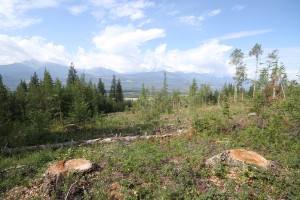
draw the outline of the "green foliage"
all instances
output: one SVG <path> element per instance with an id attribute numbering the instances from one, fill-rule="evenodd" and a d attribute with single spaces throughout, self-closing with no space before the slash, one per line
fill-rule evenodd
<path id="1" fill-rule="evenodd" d="M 0 74 L 0 123 L 2 124 L 6 123 L 9 119 L 10 118 L 9 113 L 9 106 L 8 91 L 4 84 L 3 85 L 2 77 Z M 1 124 L 0 127 L 1 129 Z"/>
<path id="2" fill-rule="evenodd" d="M 193 108 L 198 104 L 197 99 L 198 101 L 197 97 L 197 93 L 198 89 L 197 83 L 195 79 L 194 78 L 191 87 L 190 85 L 189 92 L 189 106 Z"/>
<path id="3" fill-rule="evenodd" d="M 124 97 L 121 83 L 120 79 L 119 78 L 117 84 L 116 89 L 116 93 L 115 100 L 118 104 L 119 103 L 124 101 Z"/>
<path id="4" fill-rule="evenodd" d="M 194 118 L 192 123 L 192 127 L 199 132 L 202 132 L 212 134 L 218 134 L 223 130 L 221 129 L 226 129 L 228 125 L 228 119 L 221 117 L 223 116 L 219 114 L 215 114 L 209 113 L 200 117 L 198 116 Z"/>
<path id="5" fill-rule="evenodd" d="M 113 76 L 110 89 L 109 93 L 109 97 L 112 99 L 115 99 L 116 98 L 117 88 L 117 84 L 115 75 L 113 75 Z"/>
<path id="6" fill-rule="evenodd" d="M 91 116 L 91 112 L 90 112 L 88 103 L 85 102 L 81 100 L 75 100 L 73 104 L 71 113 L 70 114 L 71 117 L 75 124 L 76 123 L 85 123 Z"/>
<path id="7" fill-rule="evenodd" d="M 100 92 L 100 96 L 106 96 L 106 92 L 104 83 L 102 82 L 101 78 L 100 78 L 97 85 L 97 90 L 99 94 Z"/>
<path id="8" fill-rule="evenodd" d="M 75 81 L 79 79 L 78 74 L 77 76 L 77 71 L 74 66 L 73 62 L 72 62 L 68 72 L 67 81 L 67 87 L 74 85 Z"/>
<path id="9" fill-rule="evenodd" d="M 222 109 L 222 114 L 228 118 L 229 118 L 230 114 L 230 108 L 229 110 L 230 106 L 229 103 L 228 96 L 226 96 L 225 95 L 223 104 Z"/>

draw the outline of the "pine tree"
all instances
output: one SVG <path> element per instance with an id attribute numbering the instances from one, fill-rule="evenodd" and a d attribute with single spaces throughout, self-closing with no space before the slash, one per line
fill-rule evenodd
<path id="1" fill-rule="evenodd" d="M 109 94 L 109 98 L 114 99 L 116 98 L 117 86 L 116 78 L 114 74 L 113 76 L 113 80 L 112 78 L 111 86 Z"/>
<path id="2" fill-rule="evenodd" d="M 121 83 L 120 79 L 119 78 L 117 84 L 116 89 L 116 93 L 115 100 L 118 104 L 119 103 L 124 101 L 124 97 Z"/>
<path id="3" fill-rule="evenodd" d="M 202 103 L 208 104 L 210 102 L 212 94 L 212 92 L 209 84 L 201 84 L 200 88 L 199 89 L 198 95 L 201 100 L 201 104 Z"/>
<path id="4" fill-rule="evenodd" d="M 44 80 L 42 82 L 41 87 L 41 91 L 43 99 L 43 110 L 46 111 L 50 111 L 48 110 L 52 109 L 52 105 L 53 89 L 53 81 L 50 74 L 46 69 L 44 72 Z"/>
<path id="5" fill-rule="evenodd" d="M 18 112 L 18 118 L 23 121 L 25 120 L 26 116 L 26 112 L 27 96 L 28 88 L 27 90 L 27 85 L 25 81 L 21 80 L 19 84 L 16 89 L 15 94 L 16 101 L 16 105 Z"/>
<path id="6" fill-rule="evenodd" d="M 64 119 L 68 114 L 71 108 L 72 103 L 70 96 L 65 87 L 62 86 L 62 82 L 58 79 L 56 79 L 54 83 L 53 94 L 52 100 L 53 102 L 53 113 L 54 117 L 60 120 Z"/>
<path id="7" fill-rule="evenodd" d="M 97 89 L 99 94 L 103 96 L 106 96 L 106 92 L 104 83 L 102 82 L 101 78 L 100 78 L 97 85 Z"/>
<path id="8" fill-rule="evenodd" d="M 73 62 L 72 62 L 68 72 L 67 83 L 67 87 L 75 84 L 75 81 L 79 79 L 77 73 L 77 72 L 74 66 Z"/>
<path id="9" fill-rule="evenodd" d="M 143 82 L 142 85 L 140 96 L 139 96 L 137 101 L 138 105 L 144 108 L 146 108 L 149 104 L 149 90 L 145 88 L 145 84 Z"/>
<path id="10" fill-rule="evenodd" d="M 192 108 L 193 107 L 197 104 L 197 94 L 198 88 L 197 83 L 195 79 L 195 77 L 192 82 L 192 84 L 189 89 L 189 104 Z"/>
<path id="11" fill-rule="evenodd" d="M 40 109 L 42 109 L 42 97 L 40 87 L 40 82 L 38 77 L 36 73 L 34 73 L 29 83 L 28 90 L 28 96 L 27 94 L 28 101 L 28 105 L 27 103 L 28 109 L 27 107 L 28 112 L 26 113 L 30 114 L 30 112 L 34 112 Z"/>
<path id="12" fill-rule="evenodd" d="M 83 76 L 79 79 L 77 79 L 72 87 L 72 94 L 74 98 L 73 99 L 72 106 L 70 110 L 70 116 L 74 123 L 81 123 L 85 124 L 86 121 L 90 118 L 92 113 L 91 110 L 91 106 L 89 102 L 90 98 L 89 96 L 90 91 L 85 82 L 85 77 Z"/>
<path id="13" fill-rule="evenodd" d="M 6 87 L 3 83 L 1 74 L 0 77 L 0 124 L 3 123 L 7 122 L 9 119 L 9 104 L 8 91 Z M 1 129 L 1 124 L 0 127 Z"/>
<path id="14" fill-rule="evenodd" d="M 167 95 L 168 90 L 167 75 L 166 71 L 164 71 L 164 77 L 163 86 L 162 93 L 163 97 L 167 98 L 168 94 Z"/>
<path id="15" fill-rule="evenodd" d="M 98 113 L 105 112 L 106 112 L 107 108 L 106 103 L 107 90 L 106 92 L 104 82 L 102 82 L 101 78 L 100 78 L 97 85 L 97 90 L 98 94 L 97 99 L 97 103 Z"/>
<path id="16" fill-rule="evenodd" d="M 230 109 L 229 102 L 227 94 L 224 99 L 222 110 L 222 114 L 228 118 L 229 118 L 230 114 L 230 112 L 229 107 Z"/>

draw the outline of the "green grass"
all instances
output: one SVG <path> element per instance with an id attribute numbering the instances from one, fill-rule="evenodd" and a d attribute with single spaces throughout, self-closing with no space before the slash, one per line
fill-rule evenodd
<path id="1" fill-rule="evenodd" d="M 114 114 L 96 120 L 95 127 L 101 127 L 105 130 L 111 129 L 114 135 L 117 129 L 123 135 L 135 132 L 139 134 L 154 133 L 157 129 L 166 132 L 176 132 L 176 129 L 193 128 L 179 136 L 166 139 L 158 139 L 146 141 L 140 140 L 133 142 L 119 142 L 108 144 L 96 144 L 88 146 L 62 148 L 55 150 L 48 149 L 9 155 L 1 154 L 0 171 L 0 193 L 4 198 L 21 193 L 10 191 L 17 186 L 29 187 L 36 185 L 49 164 L 59 160 L 83 157 L 90 160 L 100 166 L 97 170 L 88 174 L 69 173 L 64 179 L 63 185 L 57 190 L 51 193 L 51 198 L 64 198 L 73 183 L 73 190 L 69 193 L 70 198 L 80 197 L 86 199 L 109 199 L 113 198 L 136 199 L 226 199 L 230 198 L 241 199 L 295 199 L 300 198 L 300 177 L 299 162 L 300 142 L 289 132 L 289 128 L 281 123 L 282 119 L 275 115 L 270 114 L 268 119 L 269 123 L 263 130 L 255 125 L 255 120 L 245 117 L 247 110 L 246 104 L 242 110 L 237 107 L 231 108 L 231 119 L 222 119 L 222 109 L 213 106 L 205 107 L 194 110 L 182 110 L 178 113 L 166 114 L 153 118 L 144 113 L 134 113 L 130 112 Z M 268 159 L 278 162 L 281 166 L 279 171 L 267 171 L 250 165 L 239 169 L 233 175 L 225 164 L 211 168 L 205 167 L 204 163 L 206 159 L 227 149 L 242 148 L 256 151 Z M 42 189 L 36 189 L 35 193 L 37 198 L 43 194 Z M 232 129 L 237 122 L 244 124 L 240 128 Z M 23 168 L 3 171 L 21 164 Z"/>

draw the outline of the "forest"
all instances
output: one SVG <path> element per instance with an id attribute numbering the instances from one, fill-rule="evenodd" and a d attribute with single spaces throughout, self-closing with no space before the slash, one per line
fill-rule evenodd
<path id="1" fill-rule="evenodd" d="M 37 179 L 47 166 L 47 163 L 57 160 L 82 156 L 100 164 L 101 170 L 96 173 L 79 175 L 71 174 L 66 177 L 62 188 L 51 191 L 47 196 L 54 199 L 68 196 L 85 199 L 156 199 L 160 196 L 164 199 L 226 199 L 230 198 L 245 199 L 300 199 L 300 87 L 299 80 L 288 80 L 284 64 L 280 62 L 279 52 L 275 49 L 262 60 L 263 50 L 260 44 L 256 44 L 247 55 L 255 58 L 256 69 L 254 78 L 249 79 L 247 75 L 247 66 L 244 61 L 245 56 L 241 49 L 235 49 L 230 56 L 230 64 L 236 68 L 232 83 L 224 83 L 222 90 L 213 90 L 209 84 L 200 84 L 194 79 L 187 92 L 176 90 L 168 91 L 168 73 L 164 72 L 163 87 L 159 89 L 142 86 L 139 98 L 135 101 L 124 99 L 121 80 L 113 75 L 109 91 L 100 79 L 97 85 L 85 80 L 85 76 L 78 77 L 75 67 L 71 64 L 66 83 L 52 79 L 51 75 L 46 69 L 42 80 L 34 73 L 28 84 L 22 79 L 15 91 L 10 91 L 3 83 L 0 74 L 0 139 L 1 153 L 0 176 L 1 180 L 0 191 L 6 197 L 25 197 L 12 189 L 17 186 L 30 187 L 36 183 L 32 178 Z M 232 175 L 226 163 L 208 169 L 203 164 L 205 159 L 213 154 L 229 148 L 242 148 L 254 150 L 279 163 L 280 171 L 267 171 L 249 165 Z M 13 150 L 21 147 L 109 137 L 165 134 L 182 133 L 167 140 L 139 141 L 131 143 L 99 144 L 80 147 L 76 146 L 21 152 L 15 152 Z M 16 165 L 26 166 L 20 169 L 7 170 Z M 43 191 L 37 189 L 35 195 L 44 195 Z"/>

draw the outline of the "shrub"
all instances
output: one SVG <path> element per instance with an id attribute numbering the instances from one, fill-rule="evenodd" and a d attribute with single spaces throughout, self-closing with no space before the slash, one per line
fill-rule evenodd
<path id="1" fill-rule="evenodd" d="M 199 132 L 206 132 L 212 134 L 216 133 L 220 133 L 222 129 L 226 129 L 226 128 L 228 125 L 228 119 L 223 117 L 223 116 L 216 114 L 210 114 L 206 116 L 198 117 L 194 118 L 192 122 L 192 127 Z"/>

